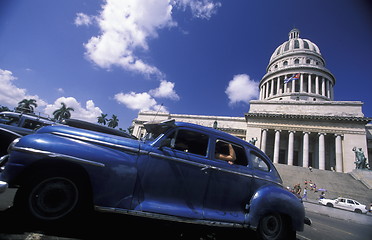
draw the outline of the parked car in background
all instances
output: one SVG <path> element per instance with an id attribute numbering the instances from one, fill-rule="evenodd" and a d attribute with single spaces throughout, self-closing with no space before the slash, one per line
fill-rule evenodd
<path id="1" fill-rule="evenodd" d="M 38 221 L 57 222 L 66 219 L 70 219 L 92 209 L 97 211 L 117 213 L 171 221 L 227 227 L 248 228 L 255 229 L 262 239 L 296 239 L 296 231 L 303 231 L 306 218 L 303 204 L 297 197 L 283 188 L 280 176 L 269 158 L 259 149 L 245 141 L 217 130 L 197 125 L 168 120 L 161 122 L 155 122 L 144 124 L 148 134 L 146 138 L 139 140 L 76 128 L 64 126 L 49 126 L 41 128 L 34 134 L 17 139 L 11 144 L 8 156 L 4 158 L 0 165 L 4 169 L 0 174 L 0 192 L 12 188 L 18 188 L 13 207 L 22 210 L 25 214 Z"/>
<path id="2" fill-rule="evenodd" d="M 366 205 L 364 205 L 355 200 L 351 199 L 344 198 L 338 197 L 340 198 L 332 199 L 321 199 L 320 198 L 319 203 L 329 207 L 334 207 L 346 210 L 352 211 L 358 213 L 367 213 L 368 211 Z"/>
<path id="3" fill-rule="evenodd" d="M 6 150 L 11 142 L 18 137 L 23 136 L 34 133 L 39 127 L 50 125 L 55 123 L 51 120 L 37 115 L 32 114 L 28 114 L 17 112 L 0 112 L 0 157 L 6 154 Z"/>

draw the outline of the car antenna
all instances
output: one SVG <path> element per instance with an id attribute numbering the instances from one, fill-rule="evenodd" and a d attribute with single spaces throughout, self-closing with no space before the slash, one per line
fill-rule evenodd
<path id="1" fill-rule="evenodd" d="M 153 119 L 154 122 L 160 110 L 163 106 L 163 103 L 162 103 L 159 108 L 157 112 L 156 113 L 156 114 Z"/>

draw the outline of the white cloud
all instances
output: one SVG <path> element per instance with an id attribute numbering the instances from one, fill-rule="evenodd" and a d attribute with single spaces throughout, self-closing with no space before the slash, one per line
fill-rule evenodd
<path id="1" fill-rule="evenodd" d="M 184 8 L 188 7 L 189 6 L 193 15 L 198 18 L 206 19 L 210 19 L 212 15 L 216 13 L 218 8 L 222 6 L 220 2 L 214 2 L 210 0 L 178 0 L 178 4 Z"/>
<path id="2" fill-rule="evenodd" d="M 95 17 L 91 17 L 83 13 L 78 13 L 77 12 L 76 17 L 74 22 L 76 26 L 81 26 L 83 25 L 88 26 L 92 24 L 93 24 Z"/>
<path id="3" fill-rule="evenodd" d="M 64 89 L 63 88 L 59 88 L 58 87 L 57 92 L 63 94 L 64 93 Z"/>
<path id="4" fill-rule="evenodd" d="M 120 103 L 125 105 L 128 108 L 134 110 L 154 110 L 159 106 L 156 101 L 151 95 L 146 92 L 140 93 L 130 92 L 130 93 L 123 94 L 125 93 L 119 93 L 114 96 L 115 100 Z"/>
<path id="5" fill-rule="evenodd" d="M 101 31 L 100 35 L 92 37 L 85 45 L 87 58 L 102 68 L 109 68 L 116 65 L 130 71 L 138 72 L 147 75 L 153 75 L 162 76 L 162 74 L 156 67 L 146 63 L 135 54 L 135 50 L 148 50 L 148 46 L 147 42 L 149 38 L 157 37 L 157 30 L 162 28 L 175 26 L 171 16 L 172 10 L 172 6 L 169 1 L 147 0 L 128 0 L 124 1 L 118 0 L 107 0 L 103 6 L 99 16 L 95 17 Z"/>
<path id="6" fill-rule="evenodd" d="M 58 109 L 61 108 L 61 102 L 65 103 L 67 107 L 71 107 L 75 110 L 71 112 L 71 118 L 74 118 L 87 121 L 90 122 L 97 122 L 97 117 L 101 115 L 102 112 L 100 108 L 95 106 L 93 100 L 88 100 L 85 104 L 85 106 L 83 106 L 73 97 L 60 97 L 52 104 L 48 104 L 45 109 L 45 113 L 51 117 L 53 117 L 53 112 Z"/>
<path id="7" fill-rule="evenodd" d="M 127 93 L 119 93 L 114 96 L 115 100 L 119 103 L 124 105 L 128 108 L 134 110 L 139 110 L 144 111 L 151 110 L 158 111 L 167 112 L 167 108 L 162 105 L 159 105 L 155 99 L 156 98 L 167 98 L 173 100 L 179 100 L 180 98 L 174 89 L 175 84 L 173 82 L 169 82 L 165 80 L 162 80 L 158 88 L 153 89 L 148 92 L 138 93 L 133 92 Z"/>
<path id="8" fill-rule="evenodd" d="M 95 106 L 93 100 L 88 100 L 83 107 L 75 98 L 71 97 L 61 97 L 56 100 L 53 104 L 49 104 L 45 101 L 36 95 L 29 95 L 26 89 L 20 88 L 14 85 L 14 81 L 18 79 L 13 75 L 11 71 L 5 70 L 0 69 L 0 104 L 12 108 L 18 106 L 18 102 L 24 99 L 35 99 L 38 106 L 35 110 L 35 112 L 43 112 L 53 118 L 53 112 L 61 107 L 61 103 L 63 102 L 69 107 L 75 108 L 73 113 L 72 111 L 72 117 L 75 118 L 92 122 L 96 122 L 98 117 L 102 112 L 100 108 Z M 64 89 L 60 88 L 56 90 L 62 94 Z"/>
<path id="9" fill-rule="evenodd" d="M 166 81 L 167 80 L 162 80 L 159 87 L 155 89 L 150 90 L 149 93 L 151 95 L 155 97 L 162 98 L 168 98 L 172 100 L 179 100 L 180 98 L 174 89 L 175 83 Z"/>
<path id="10" fill-rule="evenodd" d="M 26 89 L 20 88 L 15 85 L 14 82 L 17 78 L 15 76 L 14 77 L 12 72 L 8 70 L 4 70 L 0 69 L 0 104 L 7 106 L 10 108 L 18 106 L 18 102 L 19 102 L 24 99 L 33 99 L 37 100 L 38 108 L 41 107 L 46 106 L 47 103 L 38 96 L 36 95 L 32 95 L 28 94 Z"/>
<path id="11" fill-rule="evenodd" d="M 238 74 L 240 75 L 235 75 L 231 81 L 230 81 L 228 86 L 225 92 L 227 95 L 229 99 L 229 105 L 232 106 L 236 103 L 241 102 L 249 104 L 249 101 L 257 98 L 259 93 L 258 89 L 259 83 L 251 79 L 250 78 L 247 74 Z"/>
<path id="12" fill-rule="evenodd" d="M 215 3 L 210 0 L 128 0 L 124 1 L 120 0 L 106 0 L 98 16 L 89 16 L 83 13 L 78 13 L 74 23 L 78 26 L 83 25 L 88 25 L 96 22 L 100 29 L 100 35 L 91 37 L 84 45 L 86 50 L 85 54 L 87 58 L 100 67 L 109 69 L 113 66 L 119 66 L 127 70 L 143 74 L 147 76 L 153 75 L 161 78 L 165 75 L 154 65 L 147 63 L 136 54 L 137 51 L 147 51 L 149 48 L 147 40 L 158 37 L 158 30 L 168 27 L 174 27 L 178 24 L 172 19 L 173 8 L 177 7 L 184 10 L 189 6 L 194 16 L 204 19 L 209 19 L 217 10 L 221 5 L 219 2 Z"/>

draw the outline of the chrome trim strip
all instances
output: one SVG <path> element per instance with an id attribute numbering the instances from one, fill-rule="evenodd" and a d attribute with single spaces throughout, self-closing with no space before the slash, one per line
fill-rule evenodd
<path id="1" fill-rule="evenodd" d="M 175 216 L 161 214 L 157 213 L 145 212 L 135 210 L 131 210 L 118 208 L 95 206 L 94 208 L 96 211 L 103 212 L 117 213 L 122 214 L 135 216 L 146 217 L 148 218 L 164 220 L 176 222 L 187 223 L 201 225 L 215 226 L 222 227 L 245 228 L 249 227 L 249 226 L 245 224 L 226 222 L 215 221 L 196 219 L 179 217 Z"/>
<path id="2" fill-rule="evenodd" d="M 220 168 L 212 165 L 200 163 L 183 159 L 175 157 L 169 156 L 164 155 L 152 152 L 150 152 L 149 155 L 153 157 L 156 157 L 168 160 L 179 162 L 186 164 L 192 165 L 194 166 L 201 167 L 201 171 L 204 171 L 210 169 L 218 171 L 226 172 L 228 173 L 235 174 L 247 177 L 253 177 L 253 175 L 232 170 Z"/>
<path id="3" fill-rule="evenodd" d="M 69 134 L 58 132 L 52 132 L 52 134 L 70 138 L 83 141 L 86 142 L 93 143 L 105 146 L 112 148 L 117 148 L 126 151 L 137 153 L 139 152 L 139 149 L 137 148 L 127 147 L 127 146 L 111 143 L 104 141 L 93 139 L 86 137 Z"/>
<path id="4" fill-rule="evenodd" d="M 74 162 L 80 163 L 87 164 L 99 167 L 105 167 L 105 164 L 84 159 L 76 157 L 63 154 L 40 150 L 32 148 L 22 147 L 18 147 L 14 146 L 11 150 L 28 153 L 37 154 L 53 158 L 59 158 Z"/>
<path id="5" fill-rule="evenodd" d="M 168 156 L 165 155 L 152 152 L 149 152 L 149 155 L 153 157 L 161 158 L 167 160 L 175 161 L 178 162 L 195 166 L 204 168 L 205 167 L 213 167 L 208 165 L 192 161 L 191 161 L 176 157 Z"/>

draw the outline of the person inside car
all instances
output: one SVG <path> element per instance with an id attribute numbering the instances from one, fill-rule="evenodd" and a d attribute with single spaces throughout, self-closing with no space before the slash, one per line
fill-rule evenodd
<path id="1" fill-rule="evenodd" d="M 215 158 L 218 159 L 226 161 L 230 164 L 234 164 L 235 159 L 236 161 L 236 155 L 233 146 L 229 143 L 218 141 L 216 144 Z M 228 151 L 226 151 L 226 148 L 228 148 Z M 228 154 L 225 153 L 229 152 L 228 153 Z"/>

